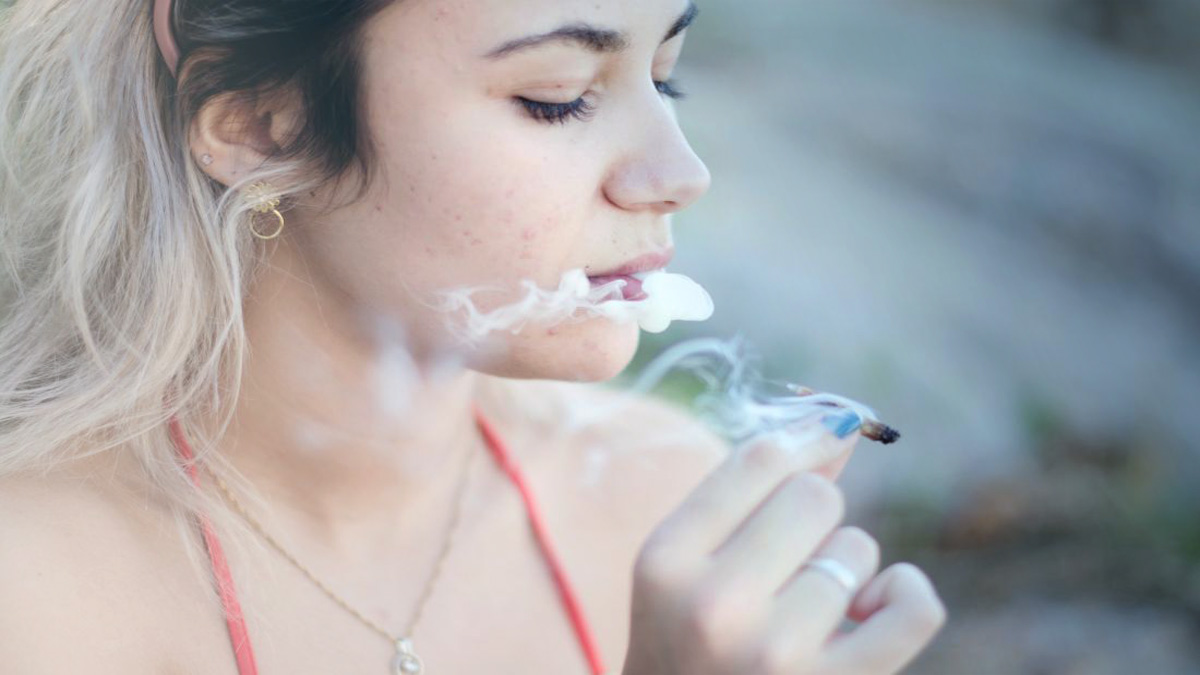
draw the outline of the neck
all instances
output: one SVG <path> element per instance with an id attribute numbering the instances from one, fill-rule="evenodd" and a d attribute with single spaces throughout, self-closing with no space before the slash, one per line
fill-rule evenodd
<path id="1" fill-rule="evenodd" d="M 465 369 L 448 370 L 413 361 L 398 344 L 381 344 L 377 336 L 365 335 L 351 309 L 324 293 L 285 245 L 279 245 L 244 310 L 249 348 L 233 422 L 218 444 L 220 453 L 265 497 L 270 513 L 260 513 L 264 526 L 283 531 L 279 534 L 344 560 L 379 558 L 403 549 L 444 524 L 469 453 L 487 452 L 473 416 L 485 376 Z"/>

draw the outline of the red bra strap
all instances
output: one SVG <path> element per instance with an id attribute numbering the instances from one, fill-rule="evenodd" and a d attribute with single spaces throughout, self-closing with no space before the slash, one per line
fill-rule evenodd
<path id="1" fill-rule="evenodd" d="M 475 408 L 476 420 L 494 457 L 519 490 L 527 509 L 536 539 L 550 567 L 554 581 L 585 654 L 593 675 L 603 675 L 606 671 L 600 652 L 592 636 L 590 627 L 549 538 L 541 514 L 531 490 L 505 444 L 479 410 Z M 240 674 L 245 675 L 258 675 L 248 635 L 229 569 L 219 542 L 213 532 L 207 518 L 202 513 L 200 517 L 205 542 L 211 558 Z M 184 460 L 190 462 L 192 454 L 177 420 L 171 419 L 171 434 Z M 194 483 L 200 485 L 195 465 L 187 463 L 187 469 Z"/>
<path id="2" fill-rule="evenodd" d="M 220 597 L 225 613 L 226 621 L 233 646 L 238 669 L 240 675 L 257 675 L 257 669 L 243 615 L 236 594 L 233 580 L 222 548 L 211 527 L 209 520 L 204 514 L 199 514 L 204 540 L 211 559 Z M 171 418 L 170 428 L 173 439 L 180 453 L 184 459 L 186 468 L 196 486 L 199 487 L 199 480 L 195 464 L 191 462 L 193 455 L 177 419 Z"/>
<path id="3" fill-rule="evenodd" d="M 591 634 L 591 629 L 555 552 L 532 492 L 507 447 L 491 425 L 484 417 L 478 407 L 475 407 L 475 415 L 479 426 L 498 463 L 516 485 L 525 503 L 536 538 L 550 566 L 553 578 L 587 659 L 593 675 L 604 675 L 606 670 L 600 653 Z"/>

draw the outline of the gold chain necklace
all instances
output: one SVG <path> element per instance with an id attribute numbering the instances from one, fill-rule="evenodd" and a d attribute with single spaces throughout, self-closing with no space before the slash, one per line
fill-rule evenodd
<path id="1" fill-rule="evenodd" d="M 456 503 L 453 518 L 433 573 L 424 588 L 413 617 L 403 634 L 393 635 L 352 607 L 319 580 L 265 530 L 257 520 L 253 518 L 220 477 L 205 464 L 204 467 L 233 506 L 273 548 L 298 569 L 332 600 L 369 628 L 389 640 L 397 650 L 391 661 L 392 675 L 420 675 L 423 671 L 423 663 L 413 648 L 411 636 L 450 548 L 461 514 L 467 481 L 474 458 L 479 453 L 472 451 L 465 463 L 457 490 Z"/>

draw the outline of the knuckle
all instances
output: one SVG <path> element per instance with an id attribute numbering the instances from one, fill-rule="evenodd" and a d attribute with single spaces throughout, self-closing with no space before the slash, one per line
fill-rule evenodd
<path id="1" fill-rule="evenodd" d="M 924 628 L 928 634 L 932 635 L 943 627 L 947 619 L 947 612 L 943 603 L 936 595 L 930 594 L 925 599 L 917 608 L 915 612 L 916 620 L 920 626 Z"/>
<path id="2" fill-rule="evenodd" d="M 768 439 L 759 439 L 751 443 L 742 454 L 743 465 L 754 470 L 766 472 L 776 472 L 788 469 L 791 463 L 790 453 L 778 443 Z"/>
<path id="3" fill-rule="evenodd" d="M 834 522 L 840 521 L 845 511 L 845 499 L 842 491 L 834 482 L 818 474 L 807 472 L 799 472 L 792 479 L 793 489 L 799 493 L 799 498 L 806 509 L 822 515 Z"/>
<path id="4" fill-rule="evenodd" d="M 782 641 L 777 640 L 773 641 L 764 641 L 757 649 L 753 659 L 754 667 L 753 672 L 757 675 L 794 675 L 797 671 L 797 660 L 794 646 Z"/>
<path id="5" fill-rule="evenodd" d="M 897 582 L 915 589 L 916 601 L 906 608 L 909 615 L 909 624 L 913 629 L 914 634 L 924 638 L 930 637 L 944 626 L 947 619 L 947 610 L 926 574 L 916 566 L 909 563 L 897 563 L 893 568 L 893 574 L 897 575 Z"/>
<path id="6" fill-rule="evenodd" d="M 701 590 L 692 596 L 687 609 L 688 622 L 690 631 L 708 654 L 716 656 L 726 653 L 731 646 L 731 639 L 742 632 L 738 627 L 744 620 L 744 613 L 740 609 L 737 596 L 733 589 L 709 587 Z"/>
<path id="7" fill-rule="evenodd" d="M 752 672 L 756 675 L 834 675 L 822 667 L 821 645 L 777 634 L 771 639 L 760 641 L 753 653 L 752 662 L 754 666 Z M 837 675 L 846 675 L 841 670 Z"/>
<path id="8" fill-rule="evenodd" d="M 946 612 L 939 601 L 933 601 L 925 602 L 910 608 L 910 619 L 909 623 L 913 636 L 924 642 L 937 633 L 944 625 L 946 617 Z"/>
<path id="9" fill-rule="evenodd" d="M 892 565 L 889 569 L 889 573 L 895 577 L 897 582 L 904 585 L 925 585 L 929 584 L 926 576 L 917 566 L 907 562 L 899 562 Z"/>
<path id="10" fill-rule="evenodd" d="M 664 545 L 653 543 L 643 547 L 635 561 L 634 570 L 634 577 L 641 584 L 648 584 L 652 586 L 667 586 L 679 575 L 679 565 Z"/>
<path id="11" fill-rule="evenodd" d="M 855 526 L 848 526 L 840 529 L 838 533 L 852 553 L 858 560 L 878 561 L 881 554 L 880 546 L 876 539 L 864 530 Z"/>

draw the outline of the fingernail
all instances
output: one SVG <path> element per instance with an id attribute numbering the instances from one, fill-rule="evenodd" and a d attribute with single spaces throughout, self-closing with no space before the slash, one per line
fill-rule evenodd
<path id="1" fill-rule="evenodd" d="M 860 416 L 852 410 L 845 411 L 828 415 L 822 418 L 822 423 L 834 433 L 838 438 L 843 439 L 858 429 L 862 426 L 862 420 Z"/>

